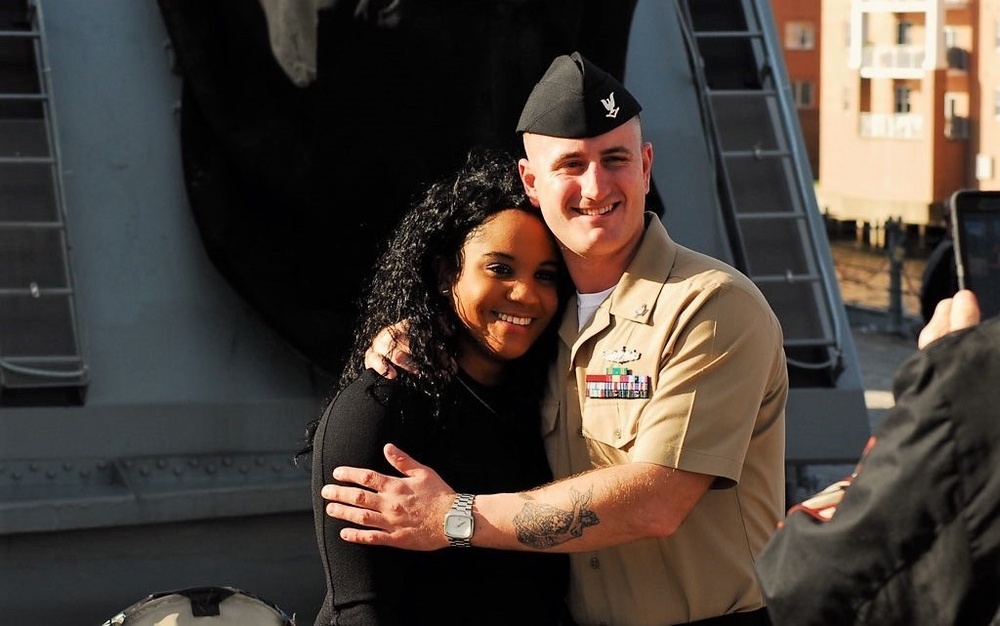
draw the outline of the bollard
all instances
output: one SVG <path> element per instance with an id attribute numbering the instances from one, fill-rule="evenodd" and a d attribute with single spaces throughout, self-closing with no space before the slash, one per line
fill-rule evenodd
<path id="1" fill-rule="evenodd" d="M 905 238 L 902 226 L 902 219 L 888 219 L 885 224 L 886 246 L 889 262 L 890 281 L 889 288 L 889 301 L 887 318 L 886 333 L 904 335 L 902 305 L 902 272 L 905 255 Z"/>

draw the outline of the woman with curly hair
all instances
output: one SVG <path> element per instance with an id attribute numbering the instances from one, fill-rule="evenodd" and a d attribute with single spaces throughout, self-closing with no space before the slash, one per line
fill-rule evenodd
<path id="1" fill-rule="evenodd" d="M 340 379 L 338 392 L 318 422 L 313 439 L 313 505 L 317 536 L 327 580 L 327 596 L 315 624 L 559 624 L 568 565 L 561 555 L 457 549 L 429 552 L 409 552 L 347 543 L 338 536 L 346 524 L 325 514 L 320 491 L 336 466 L 349 465 L 393 473 L 382 452 L 389 441 L 437 468 L 444 479 L 464 493 L 520 491 L 552 480 L 540 437 L 539 406 L 547 367 L 556 350 L 554 318 L 561 312 L 562 269 L 559 252 L 539 213 L 527 203 L 511 157 L 477 152 L 455 175 L 431 185 L 422 201 L 405 215 L 375 271 L 362 305 L 351 356 Z M 418 376 L 402 373 L 390 381 L 363 367 L 364 353 L 380 330 L 402 319 L 408 320 L 407 338 Z"/>

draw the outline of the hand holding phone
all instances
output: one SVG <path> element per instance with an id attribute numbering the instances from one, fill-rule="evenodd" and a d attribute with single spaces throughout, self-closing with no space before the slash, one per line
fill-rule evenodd
<path id="1" fill-rule="evenodd" d="M 951 213 L 952 235 L 954 241 L 956 266 L 959 288 L 972 290 L 978 299 L 983 319 L 1000 314 L 1000 191 L 959 190 L 952 195 L 949 202 Z"/>

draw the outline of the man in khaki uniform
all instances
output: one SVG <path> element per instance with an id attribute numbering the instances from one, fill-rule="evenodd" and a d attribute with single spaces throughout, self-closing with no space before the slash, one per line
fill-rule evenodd
<path id="1" fill-rule="evenodd" d="M 653 154 L 651 144 L 642 141 L 638 104 L 619 82 L 576 54 L 557 58 L 529 97 L 519 124 L 527 157 L 518 163 L 526 192 L 556 236 L 578 293 L 562 322 L 560 355 L 550 374 L 543 429 L 556 482 L 523 494 L 458 495 L 431 470 L 389 444 L 385 456 L 405 477 L 395 478 L 356 468 L 336 468 L 334 478 L 341 483 L 323 487 L 329 514 L 365 527 L 342 532 L 345 541 L 427 550 L 454 545 L 574 553 L 569 607 L 577 624 L 666 625 L 710 619 L 710 624 L 768 624 L 752 564 L 784 513 L 784 409 L 788 384 L 779 323 L 755 285 L 728 265 L 672 243 L 658 218 L 644 210 Z"/>

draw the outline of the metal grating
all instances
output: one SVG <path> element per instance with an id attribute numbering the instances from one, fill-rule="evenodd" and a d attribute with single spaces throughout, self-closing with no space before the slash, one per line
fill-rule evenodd
<path id="1" fill-rule="evenodd" d="M 53 106 L 45 56 L 44 29 L 39 4 L 26 0 L 1 0 L 0 5 L 0 405 L 46 405 L 82 402 L 88 375 L 81 354 L 75 309 Z"/>
<path id="2" fill-rule="evenodd" d="M 825 236 L 821 225 L 814 223 L 819 217 L 801 143 L 784 67 L 767 29 L 770 24 L 764 0 L 677 0 L 694 74 L 701 93 L 702 113 L 713 140 L 719 191 L 735 263 L 764 293 L 782 323 L 792 385 L 833 385 L 841 370 L 841 333 L 834 298 L 835 281 L 818 257 L 825 244 L 817 238 Z"/>

